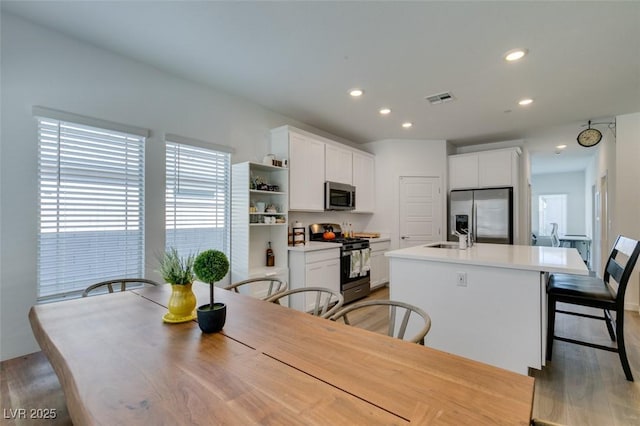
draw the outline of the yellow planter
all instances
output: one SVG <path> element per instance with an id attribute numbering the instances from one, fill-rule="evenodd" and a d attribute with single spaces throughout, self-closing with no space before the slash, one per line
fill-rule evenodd
<path id="1" fill-rule="evenodd" d="M 197 315 L 195 310 L 196 304 L 196 298 L 192 290 L 192 284 L 188 284 L 184 285 L 172 285 L 172 292 L 169 300 L 168 307 L 169 312 L 163 316 L 163 320 L 168 323 L 178 323 L 190 321 L 195 319 Z"/>

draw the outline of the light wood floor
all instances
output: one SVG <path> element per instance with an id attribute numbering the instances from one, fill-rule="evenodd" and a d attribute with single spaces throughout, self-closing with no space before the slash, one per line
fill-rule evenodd
<path id="1" fill-rule="evenodd" d="M 640 425 L 640 317 L 637 313 L 627 312 L 625 319 L 625 334 L 628 354 L 635 382 L 626 382 L 617 354 L 557 341 L 554 344 L 553 360 L 541 371 L 534 370 L 531 374 L 536 380 L 533 416 L 537 418 L 553 421 L 570 426 L 623 426 Z M 40 352 L 0 363 L 0 387 L 2 410 L 1 425 L 71 425 L 64 400 L 64 396 L 57 378 L 45 356 Z M 556 333 L 590 339 L 606 345 L 609 341 L 603 322 L 564 315 L 558 315 Z M 32 419 L 10 420 L 10 410 L 19 408 L 30 409 L 56 409 L 57 416 L 55 420 L 36 420 Z M 385 309 L 359 317 L 349 316 L 352 323 L 385 333 Z M 388 299 L 388 288 L 383 288 L 372 293 L 371 298 Z"/>

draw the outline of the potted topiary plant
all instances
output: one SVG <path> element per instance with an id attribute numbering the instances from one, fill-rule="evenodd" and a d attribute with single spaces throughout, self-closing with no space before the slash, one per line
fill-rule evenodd
<path id="1" fill-rule="evenodd" d="M 162 317 L 164 321 L 170 323 L 178 323 L 190 321 L 196 318 L 195 312 L 196 300 L 195 296 L 192 290 L 192 285 L 195 278 L 193 267 L 196 254 L 190 254 L 185 257 L 179 256 L 177 249 L 173 247 L 166 251 L 160 261 L 160 272 L 164 280 L 172 286 L 172 292 L 169 300 L 168 307 L 169 312 Z"/>
<path id="2" fill-rule="evenodd" d="M 198 279 L 210 285 L 210 303 L 206 305 L 202 305 L 198 307 L 197 312 L 198 323 L 201 330 L 205 333 L 211 333 L 216 332 L 222 329 L 226 320 L 226 305 L 223 303 L 214 303 L 214 283 L 224 278 L 229 269 L 229 262 L 227 256 L 222 252 L 218 250 L 205 250 L 196 257 L 194 265 L 194 270 Z"/>

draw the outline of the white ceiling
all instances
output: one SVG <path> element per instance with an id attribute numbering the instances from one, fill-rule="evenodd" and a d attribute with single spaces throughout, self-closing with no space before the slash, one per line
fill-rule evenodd
<path id="1" fill-rule="evenodd" d="M 587 120 L 640 111 L 640 2 L 521 2 L 402 2 L 390 1 L 368 2 L 290 2 L 126 1 L 114 2 L 2 1 L 2 9 L 85 41 L 250 100 L 315 127 L 359 143 L 391 138 L 444 139 L 463 145 L 523 138 L 545 129 L 569 125 L 575 135 Z M 531 53 L 518 63 L 506 63 L 501 56 L 514 47 L 527 47 Z M 432 106 L 423 97 L 445 91 L 453 92 L 456 101 Z M 349 98 L 347 91 L 353 87 L 362 87 L 366 94 L 360 99 Z M 533 97 L 534 103 L 525 109 L 516 104 L 522 97 Z M 384 105 L 393 109 L 390 115 L 382 118 L 376 111 Z M 415 124 L 408 131 L 399 126 L 405 119 Z M 568 164 L 569 152 L 557 157 Z M 578 157 L 591 155 L 583 150 Z"/>

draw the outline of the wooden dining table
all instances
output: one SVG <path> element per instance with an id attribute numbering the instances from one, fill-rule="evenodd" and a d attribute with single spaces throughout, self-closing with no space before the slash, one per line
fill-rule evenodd
<path id="1" fill-rule="evenodd" d="M 534 382 L 532 378 L 440 351 L 317 317 L 285 307 L 221 289 L 215 288 L 216 301 L 227 303 L 227 321 L 221 333 L 203 334 L 195 321 L 178 324 L 162 323 L 171 288 L 165 285 L 61 302 L 37 305 L 31 308 L 29 316 L 35 337 L 52 364 L 64 391 L 70 416 L 76 425 L 110 424 L 186 425 L 235 424 L 310 424 L 333 425 L 352 424 L 528 425 L 532 414 Z M 194 291 L 200 304 L 208 303 L 209 286 L 195 283 Z"/>

